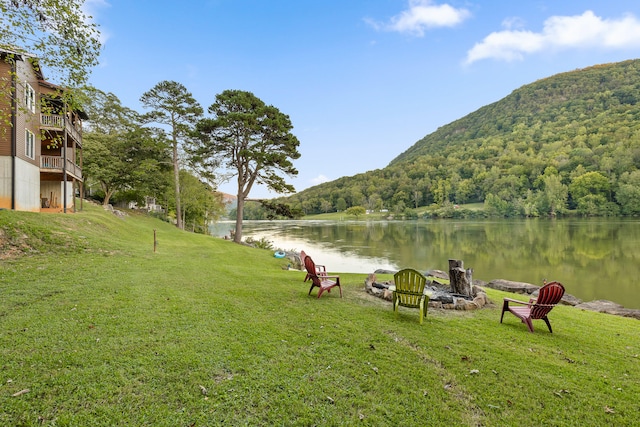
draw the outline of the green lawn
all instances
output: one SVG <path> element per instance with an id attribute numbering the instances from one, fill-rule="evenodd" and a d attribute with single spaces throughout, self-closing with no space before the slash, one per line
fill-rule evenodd
<path id="1" fill-rule="evenodd" d="M 636 426 L 640 407 L 640 342 L 638 321 L 561 306 L 549 314 L 555 332 L 551 335 L 540 320 L 533 335 L 512 315 L 499 324 L 501 298 L 509 294 L 487 289 L 494 306 L 473 312 L 430 310 L 427 320 L 420 326 L 417 310 L 403 309 L 396 318 L 389 303 L 371 297 L 363 291 L 364 274 L 341 274 L 344 299 L 335 290 L 319 299 L 308 296 L 303 272 L 282 270 L 283 260 L 274 259 L 271 251 L 254 249 L 215 238 L 187 233 L 154 219 L 133 215 L 123 219 L 87 204 L 84 212 L 64 216 L 0 211 L 0 248 L 2 252 L 0 286 L 0 426 L 201 426 L 224 425 L 273 426 L 351 425 L 542 426 Z M 157 253 L 153 251 L 154 228 L 158 237 Z"/>

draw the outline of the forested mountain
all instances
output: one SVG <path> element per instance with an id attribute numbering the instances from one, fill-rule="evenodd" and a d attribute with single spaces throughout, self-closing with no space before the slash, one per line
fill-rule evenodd
<path id="1" fill-rule="evenodd" d="M 640 59 L 617 63 L 601 65 L 559 74 L 519 88 L 501 100 L 486 106 L 429 134 L 396 158 L 385 168 L 349 177 L 345 177 L 307 189 L 284 200 L 308 213 L 340 211 L 352 206 L 363 206 L 369 209 L 385 208 L 397 213 L 423 206 L 443 207 L 472 202 L 485 202 L 486 213 L 503 216 L 536 216 L 559 215 L 574 212 L 583 215 L 640 215 Z"/>

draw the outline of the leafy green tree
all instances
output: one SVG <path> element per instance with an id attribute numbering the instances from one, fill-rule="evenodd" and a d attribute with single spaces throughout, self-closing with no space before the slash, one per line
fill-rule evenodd
<path id="1" fill-rule="evenodd" d="M 207 234 L 209 223 L 219 219 L 222 215 L 224 211 L 224 205 L 222 201 L 222 194 L 216 192 L 209 184 L 202 181 L 188 171 L 183 169 L 180 172 L 182 212 L 183 217 L 182 222 L 185 226 L 190 225 L 191 231 Z"/>
<path id="2" fill-rule="evenodd" d="M 395 214 L 400 215 L 402 215 L 407 209 L 406 205 L 404 201 L 400 199 L 395 204 L 393 208 Z"/>
<path id="3" fill-rule="evenodd" d="M 333 208 L 333 207 L 330 201 L 324 200 L 323 201 L 322 199 L 320 209 L 321 207 L 322 212 L 326 213 L 330 212 Z"/>
<path id="4" fill-rule="evenodd" d="M 485 209 L 489 215 L 494 216 L 509 217 L 510 207 L 508 202 L 490 193 L 487 196 L 484 202 Z"/>
<path id="5" fill-rule="evenodd" d="M 598 172 L 588 172 L 574 178 L 569 185 L 569 191 L 576 206 L 577 211 L 582 215 L 593 216 L 599 215 L 600 209 L 599 203 L 605 205 L 608 201 L 607 198 L 610 188 L 610 183 L 608 178 Z"/>
<path id="6" fill-rule="evenodd" d="M 403 213 L 403 215 L 404 219 L 409 220 L 418 219 L 418 215 L 414 210 L 407 208 L 406 208 Z"/>
<path id="7" fill-rule="evenodd" d="M 372 193 L 368 198 L 367 205 L 368 209 L 378 211 L 383 208 L 383 203 L 382 199 L 379 194 L 375 193 Z"/>
<path id="8" fill-rule="evenodd" d="M 403 207 L 402 211 L 404 211 L 404 205 L 405 207 L 407 203 L 409 199 L 409 198 L 408 194 L 404 191 L 400 190 L 395 193 L 392 199 L 392 202 L 394 206 L 396 206 L 402 203 Z"/>
<path id="9" fill-rule="evenodd" d="M 294 206 L 290 204 L 283 203 L 272 200 L 264 199 L 260 200 L 260 204 L 265 212 L 265 216 L 267 220 L 282 219 L 299 219 L 303 217 L 303 212 L 298 206 Z"/>
<path id="10" fill-rule="evenodd" d="M 366 209 L 364 207 L 360 206 L 352 206 L 347 209 L 345 213 L 348 215 L 357 217 L 356 218 L 356 219 L 360 216 L 365 214 L 366 213 Z"/>
<path id="11" fill-rule="evenodd" d="M 436 182 L 435 188 L 434 186 L 433 191 L 434 202 L 441 206 L 445 203 L 449 201 L 449 196 L 451 188 L 450 181 L 445 179 L 441 179 Z"/>
<path id="12" fill-rule="evenodd" d="M 578 213 L 585 216 L 596 216 L 600 214 L 602 206 L 606 205 L 607 201 L 603 194 L 586 194 L 578 199 L 577 208 Z"/>
<path id="13" fill-rule="evenodd" d="M 349 195 L 350 197 L 350 201 L 352 206 L 356 206 L 363 205 L 365 202 L 366 198 L 362 192 L 359 186 L 357 186 L 352 188 Z"/>
<path id="14" fill-rule="evenodd" d="M 522 205 L 523 213 L 525 217 L 538 217 L 540 216 L 538 208 L 541 204 L 540 202 L 541 196 L 539 192 L 535 192 L 529 189 L 526 196 L 522 201 Z"/>
<path id="15" fill-rule="evenodd" d="M 623 215 L 633 215 L 635 216 L 640 215 L 640 171 L 625 172 L 620 178 L 618 191 L 616 193 L 616 201 L 620 204 Z"/>
<path id="16" fill-rule="evenodd" d="M 313 212 L 314 208 L 314 205 L 313 200 L 304 200 L 302 203 L 302 208 L 305 215 L 307 215 Z"/>
<path id="17" fill-rule="evenodd" d="M 467 202 L 475 191 L 475 185 L 472 179 L 461 179 L 457 184 L 454 191 L 454 198 L 455 202 L 459 204 L 463 204 Z"/>
<path id="18" fill-rule="evenodd" d="M 193 131 L 195 125 L 202 115 L 203 109 L 182 84 L 174 81 L 162 81 L 143 94 L 140 100 L 144 108 L 152 110 L 144 117 L 149 123 L 159 123 L 169 127 L 168 138 L 172 144 L 172 161 L 174 176 L 174 187 L 176 218 L 176 224 L 178 228 L 183 229 L 182 214 L 180 195 L 180 150 L 186 139 Z"/>
<path id="19" fill-rule="evenodd" d="M 113 144 L 118 140 L 109 135 L 85 133 L 84 138 L 84 159 L 83 172 L 85 180 L 85 184 L 92 188 L 92 182 L 97 183 L 104 194 L 103 201 L 103 205 L 108 205 L 113 194 L 120 189 L 126 188 L 126 184 L 121 180 L 125 177 L 121 174 L 124 164 L 120 160 L 121 156 L 119 151 L 123 148 L 121 144 Z"/>
<path id="20" fill-rule="evenodd" d="M 511 201 L 516 200 L 519 196 L 524 186 L 519 176 L 511 175 L 506 175 L 496 180 L 492 188 L 492 193 L 504 200 Z"/>
<path id="21" fill-rule="evenodd" d="M 244 206 L 243 213 L 243 220 L 267 220 L 267 212 L 261 203 L 253 201 L 247 201 Z M 229 218 L 235 219 L 237 213 L 237 209 L 233 209 L 228 214 Z"/>
<path id="22" fill-rule="evenodd" d="M 417 208 L 419 207 L 422 200 L 422 192 L 416 189 L 414 189 L 411 194 L 412 200 L 414 204 L 414 207 Z"/>
<path id="23" fill-rule="evenodd" d="M 538 205 L 539 210 L 544 213 L 545 212 L 552 216 L 565 212 L 568 195 L 568 188 L 562 183 L 561 178 L 557 175 L 550 175 L 543 178 L 544 188 L 542 192 L 542 196 Z"/>
<path id="24" fill-rule="evenodd" d="M 138 204 L 143 203 L 145 196 L 156 196 L 164 193 L 166 188 L 169 184 L 168 143 L 162 133 L 157 133 L 155 129 L 140 128 L 126 134 L 124 140 L 126 146 L 127 162 L 129 166 L 128 176 L 131 180 L 128 185 Z"/>
<path id="25" fill-rule="evenodd" d="M 52 81 L 65 88 L 64 96 L 69 96 L 68 102 L 72 102 L 74 98 L 72 88 L 77 88 L 86 83 L 92 67 L 97 65 L 101 47 L 99 29 L 82 10 L 85 0 L 2 0 L 0 4 L 0 50 L 9 53 L 5 60 L 13 60 L 11 53 L 24 54 L 28 57 L 35 54 L 39 66 L 46 70 Z M 8 86 L 5 90 L 0 86 L 0 97 L 9 96 L 12 92 Z M 4 113 L 0 110 L 0 120 Z"/>
<path id="26" fill-rule="evenodd" d="M 166 182 L 167 161 L 169 157 L 167 142 L 154 129 L 142 128 L 137 113 L 123 106 L 115 95 L 92 88 L 86 88 L 84 99 L 88 102 L 84 107 L 90 114 L 91 120 L 83 137 L 84 158 L 83 171 L 87 183 L 97 182 L 104 194 L 103 202 L 106 206 L 117 192 L 125 190 L 139 201 L 145 196 L 163 193 Z"/>
<path id="27" fill-rule="evenodd" d="M 344 198 L 343 197 L 339 197 L 337 200 L 336 204 L 336 208 L 338 212 L 341 212 L 346 210 L 347 208 L 347 204 Z"/>
<path id="28" fill-rule="evenodd" d="M 120 134 L 135 130 L 141 127 L 141 118 L 137 112 L 122 105 L 120 99 L 112 93 L 107 93 L 94 87 L 88 86 L 83 88 L 81 94 L 78 98 L 82 103 L 82 107 L 90 119 L 85 124 L 86 131 L 103 134 Z"/>
<path id="29" fill-rule="evenodd" d="M 214 118 L 206 118 L 200 121 L 197 128 L 201 136 L 199 146 L 196 151 L 203 166 L 221 164 L 237 177 L 237 206 L 235 242 L 241 242 L 244 204 L 254 184 L 262 184 L 277 193 L 287 193 L 294 192 L 294 187 L 286 182 L 279 172 L 291 176 L 298 175 L 291 160 L 299 158 L 300 154 L 297 150 L 300 141 L 291 133 L 293 127 L 289 117 L 281 112 L 275 107 L 267 105 L 250 92 L 235 90 L 226 90 L 216 96 L 216 100 L 208 109 Z"/>
<path id="30" fill-rule="evenodd" d="M 166 167 L 161 159 L 166 155 L 165 147 L 154 138 L 148 129 L 140 128 L 139 130 L 120 134 L 105 134 L 94 132 L 84 133 L 84 161 L 83 172 L 88 183 L 97 182 L 104 194 L 103 205 L 109 204 L 111 198 L 119 191 L 127 190 L 137 201 L 141 201 L 144 196 L 156 194 L 162 191 L 166 184 Z"/>

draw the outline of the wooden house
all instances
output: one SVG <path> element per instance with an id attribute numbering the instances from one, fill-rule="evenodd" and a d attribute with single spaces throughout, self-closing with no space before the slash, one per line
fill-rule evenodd
<path id="1" fill-rule="evenodd" d="M 35 58 L 25 54 L 0 50 L 0 208 L 23 211 L 44 212 L 72 212 L 76 211 L 75 194 L 82 192 L 82 121 L 87 119 L 86 114 L 76 109 L 70 108 L 64 97 L 64 89 L 46 81 Z"/>

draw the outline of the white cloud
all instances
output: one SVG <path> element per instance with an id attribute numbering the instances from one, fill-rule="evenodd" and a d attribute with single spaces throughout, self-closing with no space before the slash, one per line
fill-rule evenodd
<path id="1" fill-rule="evenodd" d="M 320 175 L 310 180 L 312 185 L 318 185 L 329 181 L 329 177 L 328 179 L 325 175 Z"/>
<path id="2" fill-rule="evenodd" d="M 87 16 L 89 23 L 97 23 L 99 20 L 97 16 L 100 9 L 107 8 L 111 6 L 106 0 L 86 0 L 82 6 L 82 12 Z M 111 34 L 103 27 L 101 26 L 99 27 L 100 35 L 99 40 L 103 46 L 109 38 Z"/>
<path id="3" fill-rule="evenodd" d="M 518 17 L 509 17 L 505 19 L 504 19 L 502 24 L 504 28 L 508 29 L 523 28 L 524 28 L 525 24 L 524 20 L 522 18 Z"/>
<path id="4" fill-rule="evenodd" d="M 452 27 L 458 25 L 471 15 L 469 11 L 465 9 L 457 9 L 447 4 L 435 5 L 432 0 L 409 0 L 409 8 L 403 11 L 398 15 L 392 17 L 388 23 L 378 23 L 371 20 L 366 20 L 370 25 L 379 30 L 393 31 L 403 33 L 407 33 L 422 37 L 425 31 L 432 28 L 447 27 Z"/>
<path id="5" fill-rule="evenodd" d="M 466 64 L 469 64 L 482 59 L 495 59 L 509 61 L 523 59 L 524 55 L 539 52 L 545 50 L 554 50 L 598 48 L 614 49 L 633 48 L 640 47 L 640 21 L 630 14 L 618 19 L 604 19 L 595 15 L 592 11 L 586 11 L 582 15 L 570 16 L 554 16 L 547 19 L 544 23 L 542 31 L 538 33 L 522 30 L 513 30 L 509 29 L 491 33 L 467 52 Z"/>

